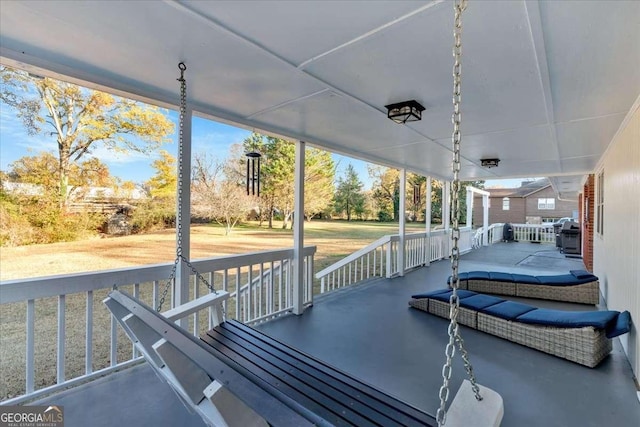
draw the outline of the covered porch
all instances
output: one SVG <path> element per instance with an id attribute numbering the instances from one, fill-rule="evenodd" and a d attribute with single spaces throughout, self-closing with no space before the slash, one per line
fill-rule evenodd
<path id="1" fill-rule="evenodd" d="M 407 170 L 446 181 L 451 180 L 451 3 L 437 0 L 430 2 L 305 2 L 306 8 L 291 2 L 254 2 L 251 14 L 241 2 L 123 2 L 96 2 L 77 8 L 66 2 L 3 3 L 1 62 L 39 76 L 59 78 L 170 108 L 178 106 L 179 93 L 174 81 L 178 61 L 189 64 L 189 99 L 186 110 L 184 168 L 190 169 L 190 121 L 193 114 L 297 140 L 295 212 L 304 207 L 304 146 L 308 144 L 399 169 L 404 188 Z M 465 16 L 465 92 L 461 180 L 549 176 L 558 198 L 579 199 L 585 248 L 610 309 L 629 310 L 638 319 L 638 223 L 639 190 L 638 109 L 638 2 L 528 2 L 474 2 Z M 313 258 L 304 251 L 304 226 L 298 214 L 294 232 L 294 248 L 269 257 L 249 253 L 247 264 L 219 260 L 196 263 L 202 272 L 223 271 L 222 287 L 226 289 L 230 270 L 250 265 L 246 288 L 236 278 L 236 313 L 243 313 L 246 321 L 263 317 L 251 304 L 254 282 L 262 287 L 265 265 L 279 269 L 278 294 L 288 296 L 264 317 L 291 311 L 302 316 L 290 315 L 259 325 L 259 329 L 434 414 L 446 339 L 446 321 L 407 307 L 409 295 L 445 286 L 450 267 L 446 260 L 390 278 L 373 278 L 315 299 L 311 308 Z M 498 391 L 505 400 L 504 426 L 636 426 L 640 415 L 631 363 L 637 374 L 639 344 L 635 327 L 597 368 L 589 369 L 467 328 L 464 335 L 480 382 Z M 38 401 L 66 406 L 67 425 L 202 425 L 144 365 L 137 366 L 135 349 L 129 364 L 117 366 L 115 321 L 111 323 L 110 371 L 91 371 L 92 321 L 86 320 L 87 375 L 104 377 Z M 525 243 L 482 247 L 463 256 L 461 268 L 551 274 L 583 266 L 580 261 L 555 257 L 554 248 Z M 139 268 L 132 280 L 130 270 L 57 281 L 65 291 L 45 295 L 58 297 L 58 331 L 65 331 L 66 292 L 86 293 L 87 320 L 93 316 L 94 290 L 109 288 L 115 283 L 131 284 L 135 296 L 142 282 L 154 282 L 152 300 L 158 296 L 158 280 L 167 277 L 167 265 Z M 2 295 L 5 301 L 26 301 L 26 392 L 34 390 L 34 301 L 47 291 L 36 280 Z M 422 121 L 400 126 L 387 119 L 386 104 L 414 98 L 428 106 Z M 65 384 L 65 334 L 57 333 L 57 384 Z M 183 267 L 173 297 L 177 305 L 189 300 L 188 271 Z M 398 265 L 405 265 L 404 219 L 400 220 Z M 596 308 L 535 301 L 538 305 L 587 310 Z M 451 385 L 456 389 L 465 374 L 457 363 Z M 483 162 L 502 159 L 501 167 L 489 169 Z M 179 27 L 179 38 L 167 28 Z"/>
<path id="2" fill-rule="evenodd" d="M 258 326 L 261 331 L 343 370 L 429 413 L 435 413 L 438 403 L 437 391 L 441 383 L 441 369 L 448 321 L 408 307 L 407 302 L 412 294 L 441 288 L 450 273 L 449 261 L 443 260 L 392 279 L 374 278 L 318 296 L 302 316 L 285 316 Z M 499 392 L 505 401 L 504 426 L 635 426 L 640 416 L 632 370 L 618 340 L 614 339 L 613 352 L 596 368 L 592 369 L 464 327 L 463 334 L 479 382 Z M 38 403 L 64 405 L 68 425 L 203 425 L 199 416 L 188 412 L 170 388 L 156 377 L 150 367 L 143 363 L 89 383 L 42 399 Z M 487 270 L 539 275 L 565 273 L 570 269 L 583 268 L 582 260 L 566 258 L 551 246 L 524 243 L 500 243 L 474 250 L 462 256 L 461 271 Z M 593 306 L 545 301 L 520 299 L 536 306 L 574 310 L 595 310 Z M 453 389 L 457 389 L 465 375 L 461 362 L 456 359 L 452 381 Z"/>

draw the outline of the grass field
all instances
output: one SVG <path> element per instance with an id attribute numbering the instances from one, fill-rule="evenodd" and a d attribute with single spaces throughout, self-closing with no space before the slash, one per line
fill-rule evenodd
<path id="1" fill-rule="evenodd" d="M 0 248 L 0 280 L 14 279 L 120 268 L 173 261 L 175 254 L 175 230 L 165 230 L 148 234 L 103 238 L 72 242 Z M 235 228 L 231 235 L 225 237 L 223 227 L 204 225 L 191 226 L 191 258 L 196 259 L 274 249 L 293 247 L 293 234 L 291 230 L 259 228 L 256 223 Z M 305 222 L 305 245 L 317 245 L 315 260 L 318 271 L 371 242 L 387 234 L 398 233 L 398 224 L 367 222 L 324 221 Z M 407 232 L 424 230 L 424 223 L 408 223 Z"/>
<path id="2" fill-rule="evenodd" d="M 95 239 L 81 241 L 0 249 L 0 280 L 5 280 L 129 267 L 174 261 L 176 236 L 172 229 L 149 234 Z M 225 236 L 223 227 L 204 225 L 191 226 L 191 259 L 197 259 L 274 249 L 293 247 L 293 234 L 291 230 L 259 228 L 256 223 L 239 227 L 229 236 Z M 305 245 L 317 245 L 315 260 L 316 272 L 385 235 L 397 233 L 397 224 L 366 222 L 324 221 L 305 222 Z M 25 339 L 26 303 L 0 305 L 0 401 L 24 393 Z M 35 372 L 36 388 L 54 384 L 56 373 L 56 356 L 57 298 L 46 298 L 36 302 Z M 67 327 L 65 361 L 67 378 L 78 376 L 84 372 L 85 309 L 85 295 L 69 295 L 66 300 L 65 320 Z M 109 343 L 110 315 L 101 302 L 109 290 L 94 293 L 94 314 L 93 371 L 109 366 Z M 118 359 L 127 360 L 133 348 L 125 335 L 120 334 L 118 341 Z M 407 225 L 407 232 L 424 230 L 424 224 L 412 223 Z"/>

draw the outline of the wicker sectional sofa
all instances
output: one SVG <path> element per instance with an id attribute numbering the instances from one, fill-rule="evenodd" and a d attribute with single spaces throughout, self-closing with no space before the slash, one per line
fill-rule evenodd
<path id="1" fill-rule="evenodd" d="M 506 295 L 587 304 L 598 304 L 600 296 L 598 277 L 588 272 L 580 270 L 572 270 L 569 274 L 549 276 L 537 276 L 499 272 L 473 271 L 460 274 L 460 289 L 468 290 L 483 293 Z"/>
<path id="2" fill-rule="evenodd" d="M 466 290 L 459 290 L 460 306 L 458 318 L 459 323 L 484 332 L 590 367 L 596 367 L 612 350 L 611 338 L 629 332 L 631 319 L 628 310 L 622 313 L 615 311 L 583 311 L 577 312 L 542 309 L 489 295 L 485 295 Z M 410 306 L 441 317 L 449 318 L 449 300 L 452 290 L 444 289 L 424 294 L 414 295 L 409 302 Z"/>

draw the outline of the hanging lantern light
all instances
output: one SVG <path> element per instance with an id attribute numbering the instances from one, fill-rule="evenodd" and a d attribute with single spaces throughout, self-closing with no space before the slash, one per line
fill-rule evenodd
<path id="1" fill-rule="evenodd" d="M 384 106 L 388 111 L 388 118 L 399 124 L 403 124 L 407 122 L 417 121 L 421 120 L 422 112 L 426 109 L 420 103 L 414 100 L 391 104 Z"/>
<path id="2" fill-rule="evenodd" d="M 250 152 L 246 154 L 247 159 L 246 168 L 246 185 L 247 195 L 260 196 L 260 162 L 261 154 L 257 152 Z"/>

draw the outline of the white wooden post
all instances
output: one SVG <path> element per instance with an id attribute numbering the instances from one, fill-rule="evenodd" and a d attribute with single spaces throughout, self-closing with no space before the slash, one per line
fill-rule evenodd
<path id="1" fill-rule="evenodd" d="M 181 230 L 182 244 L 182 254 L 186 260 L 190 260 L 190 211 L 191 153 L 192 143 L 191 139 L 192 135 L 192 109 L 188 106 L 185 112 L 183 126 L 183 143 L 182 154 L 178 159 L 178 178 L 182 187 L 181 205 L 177 207 L 177 212 L 181 212 L 181 218 L 176 215 L 176 246 L 178 243 L 178 234 Z M 189 301 L 189 269 L 182 261 L 177 268 L 174 291 L 174 307 L 184 304 Z M 184 318 L 178 321 L 178 325 L 186 329 L 188 328 L 188 319 Z M 182 170 L 182 176 L 179 175 Z"/>
<path id="2" fill-rule="evenodd" d="M 296 141 L 295 162 L 294 193 L 294 215 L 293 224 L 294 244 L 293 267 L 293 313 L 299 315 L 303 313 L 304 309 L 304 238 L 304 186 L 305 164 L 305 142 L 301 141 Z"/>
<path id="3" fill-rule="evenodd" d="M 404 276 L 405 268 L 405 242 L 406 244 L 405 234 L 406 190 L 406 169 L 400 169 L 400 183 L 399 216 L 399 246 L 397 255 L 398 269 L 399 276 Z"/>
<path id="4" fill-rule="evenodd" d="M 468 227 L 472 227 L 472 223 L 473 219 L 472 215 L 473 211 L 473 202 L 474 198 L 472 190 L 468 187 L 467 186 L 466 197 L 466 224 L 464 224 Z"/>
<path id="5" fill-rule="evenodd" d="M 425 230 L 426 234 L 425 243 L 425 258 L 425 265 L 430 265 L 431 253 L 431 240 L 432 204 L 431 195 L 432 197 L 432 179 L 429 175 L 426 179 L 425 209 Z"/>
<path id="6" fill-rule="evenodd" d="M 490 246 L 488 230 L 489 224 L 489 198 L 488 194 L 483 194 L 483 246 Z"/>
<path id="7" fill-rule="evenodd" d="M 445 180 L 442 190 L 442 221 L 444 228 L 446 237 L 444 241 L 446 242 L 445 247 L 444 256 L 447 260 L 450 256 L 450 240 L 448 236 L 450 235 L 450 211 L 451 213 L 450 205 L 451 193 L 450 195 L 451 187 L 451 182 Z"/>

